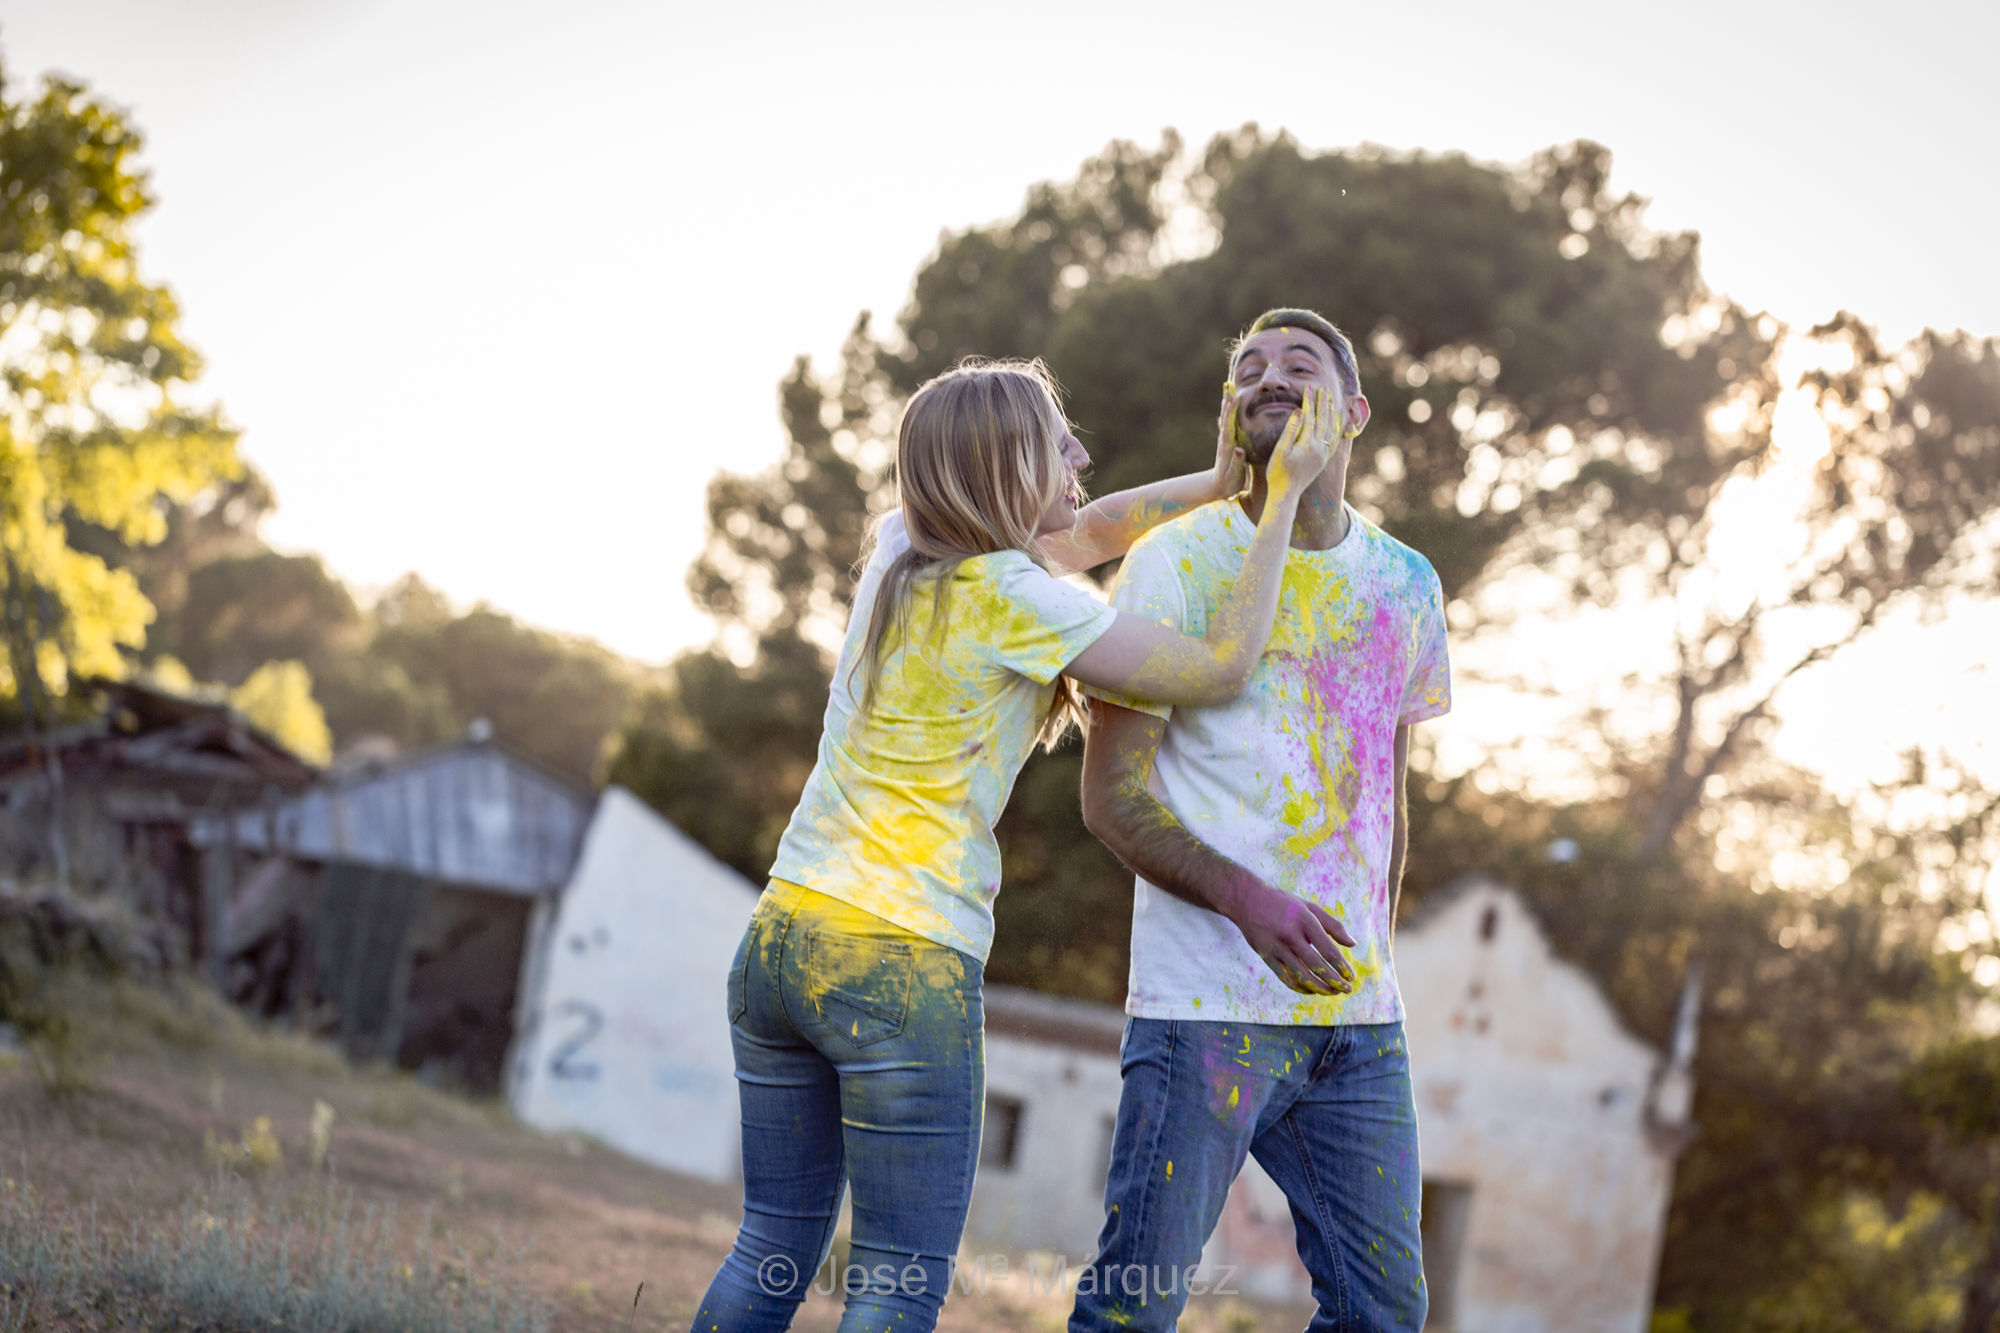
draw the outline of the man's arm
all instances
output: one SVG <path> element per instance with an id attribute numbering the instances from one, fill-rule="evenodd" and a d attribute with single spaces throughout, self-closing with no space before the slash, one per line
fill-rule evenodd
<path id="1" fill-rule="evenodd" d="M 1228 918 L 1272 969 L 1290 988 L 1312 994 L 1344 993 L 1353 990 L 1353 973 L 1339 946 L 1354 946 L 1353 937 L 1336 917 L 1320 907 L 1276 889 L 1194 837 L 1146 786 L 1166 725 L 1163 719 L 1094 699 L 1084 755 L 1081 805 L 1086 825 L 1131 870 L 1170 893 Z"/>
<path id="2" fill-rule="evenodd" d="M 1392 794 L 1394 815 L 1391 853 L 1388 870 L 1388 885 L 1390 901 L 1389 926 L 1391 943 L 1399 909 L 1401 884 L 1405 866 L 1408 843 L 1408 811 L 1406 780 L 1410 730 L 1409 724 L 1399 724 L 1395 730 Z"/>

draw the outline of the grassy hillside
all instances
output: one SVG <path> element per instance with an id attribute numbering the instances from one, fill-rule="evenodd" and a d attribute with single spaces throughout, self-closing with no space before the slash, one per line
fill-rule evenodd
<path id="1" fill-rule="evenodd" d="M 502 1105 L 435 1092 L 398 1071 L 352 1068 L 327 1047 L 251 1024 L 197 985 L 61 980 L 66 1025 L 0 1057 L 0 1330 L 234 1329 L 535 1330 L 681 1330 L 735 1232 L 737 1193 L 637 1164 L 578 1136 L 545 1134 L 516 1123 Z M 1059 1330 L 1069 1310 L 1065 1295 L 1017 1280 L 948 1303 L 943 1330 Z M 1207 1333 L 1300 1326 L 1304 1317 L 1226 1304 L 1195 1310 L 1182 1327 Z M 797 1324 L 801 1330 L 833 1330 L 840 1312 L 834 1298 L 813 1294 Z"/>

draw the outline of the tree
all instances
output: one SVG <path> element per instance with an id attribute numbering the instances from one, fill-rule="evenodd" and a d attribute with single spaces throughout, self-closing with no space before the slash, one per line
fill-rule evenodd
<path id="1" fill-rule="evenodd" d="M 475 720 L 486 719 L 495 735 L 578 783 L 590 783 L 601 767 L 604 744 L 625 714 L 640 673 L 601 645 L 533 628 L 483 603 L 462 614 L 454 613 L 439 593 L 410 576 L 375 611 L 376 627 L 365 649 L 343 660 L 339 693 L 329 681 L 327 697 L 356 710 L 396 701 L 418 711 L 404 717 L 431 733 L 397 739 L 438 740 L 463 733 Z M 397 700 L 362 694 L 359 683 L 398 684 Z M 343 711 L 341 720 L 352 729 L 357 715 Z"/>
<path id="2" fill-rule="evenodd" d="M 1804 376 L 1829 437 L 1789 518 L 1796 540 L 1771 584 L 1739 606 L 1716 592 L 1716 566 L 1707 549 L 1716 522 L 1712 503 L 1680 531 L 1656 531 L 1635 566 L 1656 571 L 1661 592 L 1681 610 L 1672 678 L 1674 725 L 1658 756 L 1645 845 L 1660 851 L 1701 804 L 1702 793 L 1743 763 L 1760 734 L 1769 733 L 1786 682 L 1860 640 L 1899 611 L 1939 614 L 1959 600 L 2000 594 L 2000 569 L 1990 556 L 2000 525 L 2000 341 L 1927 332 L 1906 349 L 1886 349 L 1863 321 L 1845 312 L 1808 334 L 1832 365 Z M 1733 479 L 1749 480 L 1765 460 L 1757 454 L 1714 481 L 1715 495 Z"/>
<path id="3" fill-rule="evenodd" d="M 69 523 L 95 524 L 128 543 L 153 542 L 166 534 L 158 499 L 184 500 L 237 474 L 236 434 L 192 394 L 201 363 L 177 334 L 178 309 L 169 291 L 140 278 L 131 226 L 152 202 L 136 160 L 142 140 L 121 113 L 67 80 L 49 79 L 38 97 L 18 100 L 0 78 L 0 380 L 6 407 L 0 418 L 0 577 L 8 651 L 0 669 L 0 691 L 13 698 L 31 727 L 51 721 L 73 675 L 122 674 L 124 651 L 139 647 L 151 611 L 133 575 L 70 543 Z"/>
<path id="4" fill-rule="evenodd" d="M 268 661 L 251 673 L 241 686 L 229 692 L 230 703 L 242 714 L 302 758 L 321 766 L 332 758 L 332 735 L 322 710 L 313 697 L 311 675 L 302 663 L 295 661 Z"/>

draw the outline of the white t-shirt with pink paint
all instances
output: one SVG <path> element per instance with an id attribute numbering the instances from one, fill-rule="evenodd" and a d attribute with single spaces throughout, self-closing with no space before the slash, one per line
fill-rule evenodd
<path id="1" fill-rule="evenodd" d="M 1094 696 L 1168 719 L 1150 788 L 1196 837 L 1279 888 L 1317 902 L 1342 919 L 1357 941 L 1349 956 L 1359 983 L 1350 995 L 1308 996 L 1285 987 L 1226 918 L 1137 880 L 1127 1012 L 1142 1017 L 1307 1025 L 1386 1023 L 1404 1016 L 1390 952 L 1390 871 L 1395 728 L 1449 711 L 1450 686 L 1441 585 L 1430 562 L 1348 508 L 1349 532 L 1332 550 L 1289 551 L 1273 637 L 1241 697 L 1228 705 L 1175 709 L 1092 690 Z M 1129 552 L 1111 594 L 1113 605 L 1197 636 L 1204 634 L 1241 570 L 1255 527 L 1236 502 L 1222 500 L 1153 530 Z"/>

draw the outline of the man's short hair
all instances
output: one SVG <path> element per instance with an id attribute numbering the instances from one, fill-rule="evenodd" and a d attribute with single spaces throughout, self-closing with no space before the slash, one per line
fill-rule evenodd
<path id="1" fill-rule="evenodd" d="M 1360 395 L 1358 365 L 1352 345 L 1346 335 L 1322 315 L 1303 308 L 1278 308 L 1267 311 L 1256 318 L 1230 348 L 1230 371 L 1233 379 L 1243 343 L 1253 335 L 1273 328 L 1292 327 L 1304 328 L 1324 341 L 1334 354 L 1336 375 L 1346 397 L 1352 398 Z"/>

